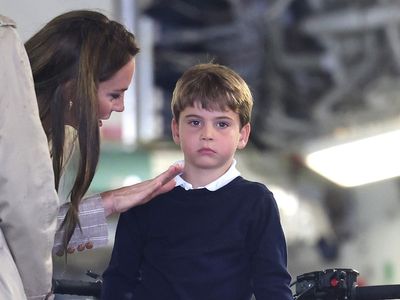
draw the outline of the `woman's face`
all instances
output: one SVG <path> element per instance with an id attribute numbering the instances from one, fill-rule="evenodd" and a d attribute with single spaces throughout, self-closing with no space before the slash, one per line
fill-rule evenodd
<path id="1" fill-rule="evenodd" d="M 120 112 L 124 111 L 124 96 L 125 92 L 128 88 L 132 80 L 133 75 L 135 71 L 135 60 L 134 58 L 131 60 L 118 71 L 108 80 L 101 82 L 98 87 L 99 115 L 99 126 L 102 126 L 102 120 L 109 119 L 113 111 Z"/>

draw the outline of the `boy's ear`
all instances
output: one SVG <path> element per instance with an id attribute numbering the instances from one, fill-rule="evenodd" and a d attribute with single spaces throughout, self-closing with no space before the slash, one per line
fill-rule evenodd
<path id="1" fill-rule="evenodd" d="M 171 126 L 172 136 L 175 143 L 179 145 L 180 144 L 179 133 L 179 127 L 177 122 L 174 117 L 171 122 Z"/>
<path id="2" fill-rule="evenodd" d="M 251 127 L 250 123 L 246 123 L 248 124 L 244 125 L 240 131 L 240 133 L 239 142 L 237 147 L 238 149 L 242 149 L 246 146 L 250 135 Z"/>

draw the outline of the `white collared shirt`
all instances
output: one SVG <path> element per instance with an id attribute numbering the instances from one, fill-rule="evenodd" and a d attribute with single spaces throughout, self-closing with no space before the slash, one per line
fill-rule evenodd
<path id="1" fill-rule="evenodd" d="M 231 166 L 230 167 L 227 172 L 222 175 L 221 177 L 203 187 L 198 187 L 198 189 L 202 188 L 206 188 L 210 191 L 215 191 L 219 189 L 227 184 L 237 177 L 240 176 L 240 172 L 236 169 L 236 160 L 234 159 Z M 193 189 L 193 185 L 183 179 L 180 175 L 175 176 L 176 186 L 180 186 L 184 188 L 185 190 L 189 190 Z M 183 161 L 179 162 L 177 163 L 183 163 Z"/>

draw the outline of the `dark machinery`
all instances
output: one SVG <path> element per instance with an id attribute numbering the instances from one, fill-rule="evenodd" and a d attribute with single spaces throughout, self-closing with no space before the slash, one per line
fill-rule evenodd
<path id="1" fill-rule="evenodd" d="M 400 285 L 361 286 L 357 286 L 357 277 L 359 273 L 352 269 L 327 269 L 322 271 L 316 271 L 307 273 L 297 276 L 297 280 L 291 285 L 295 285 L 295 289 L 294 300 L 368 300 L 391 299 L 400 299 Z"/>

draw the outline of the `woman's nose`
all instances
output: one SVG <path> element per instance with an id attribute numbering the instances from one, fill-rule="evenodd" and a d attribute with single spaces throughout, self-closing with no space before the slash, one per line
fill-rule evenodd
<path id="1" fill-rule="evenodd" d="M 124 102 L 122 101 L 118 101 L 114 103 L 113 110 L 117 112 L 123 112 L 124 110 Z"/>

